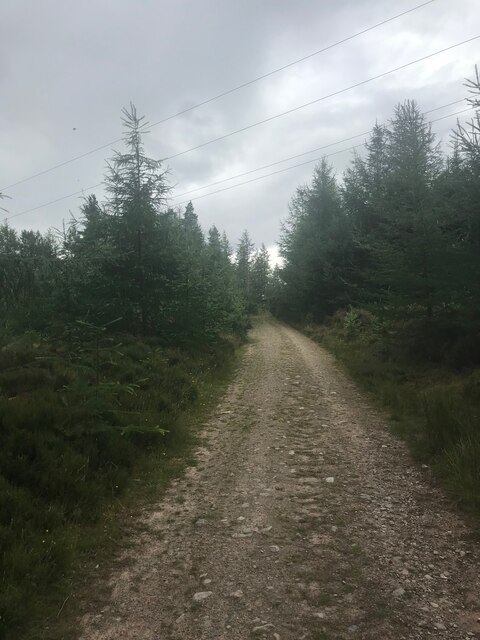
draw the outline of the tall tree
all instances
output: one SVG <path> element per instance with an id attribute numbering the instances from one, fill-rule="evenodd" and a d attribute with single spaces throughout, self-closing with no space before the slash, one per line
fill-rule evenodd
<path id="1" fill-rule="evenodd" d="M 280 244 L 281 254 L 285 261 L 282 276 L 286 285 L 285 290 L 293 308 L 303 315 L 311 314 L 314 318 L 319 319 L 348 303 L 350 295 L 348 284 L 352 269 L 352 243 L 348 222 L 343 209 L 339 189 L 331 168 L 324 159 L 315 169 L 311 186 L 299 190 L 291 204 L 291 216 L 284 229 Z"/>
<path id="2" fill-rule="evenodd" d="M 181 279 L 178 292 L 179 302 L 177 327 L 188 339 L 198 341 L 205 335 L 206 319 L 205 299 L 206 295 L 205 266 L 205 240 L 191 201 L 187 206 L 180 221 L 183 233 L 178 249 L 181 256 Z"/>
<path id="3" fill-rule="evenodd" d="M 440 150 L 430 125 L 426 123 L 425 118 L 414 101 L 408 100 L 396 107 L 387 134 L 388 175 L 386 179 L 385 211 L 386 215 L 383 221 L 380 242 L 376 243 L 385 282 L 392 294 L 410 302 L 414 301 L 420 312 L 423 308 L 430 317 L 434 306 L 439 298 L 443 274 L 443 242 L 434 188 L 442 167 Z"/>
<path id="4" fill-rule="evenodd" d="M 231 261 L 225 234 L 221 235 L 214 225 L 208 232 L 208 241 L 205 253 L 206 287 L 206 295 L 205 299 L 206 309 L 206 334 L 210 336 L 229 332 L 239 328 L 243 320 L 243 306 L 239 291 L 236 285 L 234 266 Z"/>
<path id="5" fill-rule="evenodd" d="M 236 257 L 236 272 L 238 285 L 243 297 L 246 307 L 249 308 L 252 306 L 251 291 L 251 272 L 253 253 L 255 247 L 249 236 L 248 231 L 245 230 L 241 237 L 237 248 Z"/>
<path id="6" fill-rule="evenodd" d="M 267 304 L 267 296 L 270 277 L 270 265 L 269 254 L 264 244 L 262 244 L 260 249 L 256 251 L 253 257 L 251 269 L 251 275 L 250 279 L 251 283 L 251 299 L 253 304 L 258 308 L 265 308 Z"/>
<path id="7" fill-rule="evenodd" d="M 171 262 L 170 249 L 165 237 L 168 233 L 168 220 L 162 218 L 162 211 L 169 189 L 166 172 L 161 170 L 161 162 L 150 158 L 145 154 L 142 138 L 146 125 L 144 118 L 138 116 L 132 103 L 129 109 L 123 109 L 123 123 L 125 127 L 125 137 L 126 153 L 116 152 L 109 164 L 105 183 L 109 196 L 105 208 L 110 217 L 110 225 L 112 241 L 117 253 L 115 264 L 109 271 L 112 290 L 116 299 L 114 304 L 130 328 L 140 329 L 144 334 L 152 331 L 162 314 L 159 294 L 167 300 L 171 299 L 170 283 L 163 275 L 166 261 Z M 169 276 L 173 275 L 170 270 L 176 271 L 175 265 L 169 264 Z"/>
<path id="8" fill-rule="evenodd" d="M 52 312 L 51 291 L 55 281 L 54 276 L 58 265 L 57 252 L 57 246 L 51 233 L 43 235 L 38 232 L 30 231 L 23 231 L 18 233 L 6 224 L 0 227 L 0 307 L 3 317 L 9 321 L 14 318 L 15 323 L 23 327 L 30 327 L 40 328 L 51 320 Z"/>

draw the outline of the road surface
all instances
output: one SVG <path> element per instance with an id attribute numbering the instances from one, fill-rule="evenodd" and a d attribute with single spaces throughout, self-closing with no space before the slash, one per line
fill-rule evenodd
<path id="1" fill-rule="evenodd" d="M 355 638 L 373 640 L 480 638 L 480 553 L 467 527 L 429 480 L 429 469 L 419 469 L 411 460 L 404 444 L 388 432 L 384 416 L 370 405 L 325 351 L 295 330 L 269 319 L 257 323 L 230 387 L 204 427 L 202 442 L 196 453 L 196 464 L 170 486 L 165 497 L 142 516 L 142 533 L 110 572 L 111 597 L 99 610 L 95 604 L 82 620 L 82 640 L 243 640 L 251 638 L 332 640 Z"/>

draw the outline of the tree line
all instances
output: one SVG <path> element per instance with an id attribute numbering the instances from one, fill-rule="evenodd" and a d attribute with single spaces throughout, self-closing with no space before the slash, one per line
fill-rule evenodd
<path id="1" fill-rule="evenodd" d="M 235 254 L 226 235 L 213 226 L 205 237 L 191 201 L 184 210 L 168 206 L 169 187 L 168 175 L 159 162 L 146 156 L 142 140 L 145 123 L 132 105 L 123 111 L 126 150 L 115 154 L 108 164 L 105 178 L 106 198 L 101 205 L 94 194 L 85 199 L 78 216 L 72 217 L 62 229 L 44 234 L 29 230 L 18 232 L 6 224 L 0 226 L 0 308 L 4 326 L 20 330 L 53 328 L 80 320 L 137 335 L 154 335 L 171 344 L 207 342 L 224 333 L 244 331 L 249 313 L 265 304 L 269 267 L 268 253 L 264 246 L 256 251 L 247 231 L 242 234 Z"/>
<path id="2" fill-rule="evenodd" d="M 30 230 L 17 231 L 6 224 L 0 226 L 0 549 L 0 638 L 23 637 L 27 626 L 38 629 L 46 620 L 55 625 L 66 596 L 76 589 L 74 574 L 115 536 L 116 524 L 105 520 L 106 508 L 124 497 L 133 476 L 149 477 L 149 483 L 164 482 L 176 465 L 168 461 L 183 459 L 195 436 L 180 417 L 186 412 L 209 402 L 216 386 L 228 370 L 232 354 L 247 329 L 250 314 L 265 305 L 269 273 L 268 254 L 264 246 L 257 251 L 245 230 L 234 253 L 226 236 L 213 225 L 205 237 L 191 202 L 183 209 L 169 207 L 168 175 L 159 162 L 148 157 L 141 142 L 145 124 L 132 106 L 123 112 L 126 151 L 116 153 L 108 164 L 105 178 L 106 198 L 101 204 L 94 194 L 87 197 L 78 212 L 61 229 L 43 234 Z"/>
<path id="3" fill-rule="evenodd" d="M 455 501 L 470 511 L 480 512 L 480 90 L 480 78 L 477 70 L 474 78 L 466 82 L 474 118 L 455 126 L 446 152 L 440 144 L 417 104 L 409 100 L 397 105 L 387 125 L 374 125 L 363 155 L 356 153 L 340 180 L 325 160 L 315 168 L 311 183 L 298 187 L 291 201 L 288 216 L 283 225 L 279 248 L 285 263 L 273 273 L 271 305 L 277 315 L 301 325 L 306 333 L 333 351 L 354 379 L 390 412 L 392 429 L 406 439 L 416 459 L 430 468 Z"/>
<path id="4" fill-rule="evenodd" d="M 453 130 L 450 153 L 445 153 L 417 104 L 410 100 L 396 106 L 392 117 L 386 125 L 375 124 L 362 157 L 357 152 L 340 182 L 325 159 L 316 167 L 310 184 L 298 187 L 290 203 L 288 216 L 283 225 L 279 248 L 285 264 L 275 274 L 273 306 L 277 313 L 289 319 L 322 321 L 340 310 L 363 307 L 387 324 L 412 355 L 436 361 L 448 360 L 461 366 L 480 363 L 480 82 L 477 70 L 475 79 L 466 82 L 470 92 L 469 103 L 476 110 L 473 119 Z"/>

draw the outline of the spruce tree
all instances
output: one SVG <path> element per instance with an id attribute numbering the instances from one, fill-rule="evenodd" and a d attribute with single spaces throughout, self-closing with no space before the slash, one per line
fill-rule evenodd
<path id="1" fill-rule="evenodd" d="M 129 109 L 123 109 L 123 123 L 125 127 L 125 137 L 126 153 L 116 152 L 109 164 L 105 181 L 108 198 L 105 207 L 109 216 L 112 242 L 116 252 L 116 260 L 109 273 L 115 309 L 125 320 L 126 325 L 132 330 L 147 333 L 159 328 L 158 323 L 166 323 L 172 300 L 172 278 L 178 275 L 178 266 L 171 263 L 176 259 L 171 255 L 172 245 L 167 243 L 169 221 L 162 219 L 162 211 L 169 189 L 167 182 L 167 173 L 161 169 L 161 162 L 150 158 L 145 154 L 142 138 L 146 125 L 143 117 L 139 117 L 132 103 Z"/>
<path id="2" fill-rule="evenodd" d="M 285 291 L 295 309 L 304 317 L 310 315 L 318 321 L 342 306 L 348 304 L 350 297 L 349 281 L 352 274 L 352 244 L 348 221 L 344 212 L 339 189 L 331 168 L 324 159 L 315 169 L 311 186 L 298 191 L 291 205 L 291 216 L 284 229 L 280 245 L 281 254 L 285 261 L 282 276 L 286 284 Z"/>
<path id="3" fill-rule="evenodd" d="M 382 222 L 381 238 L 377 245 L 378 256 L 386 286 L 392 295 L 405 303 L 414 303 L 413 314 L 431 316 L 434 304 L 439 300 L 442 277 L 442 258 L 443 242 L 434 188 L 442 167 L 440 151 L 430 126 L 414 101 L 409 100 L 397 106 L 387 132 L 387 147 L 388 175 L 386 179 L 385 216 Z"/>
<path id="4" fill-rule="evenodd" d="M 253 309 L 252 293 L 251 288 L 251 273 L 253 253 L 255 247 L 249 236 L 248 231 L 245 230 L 242 235 L 239 242 L 236 254 L 236 273 L 238 285 L 239 288 L 244 301 L 244 304 L 247 309 Z"/>
<path id="5" fill-rule="evenodd" d="M 251 299 L 254 306 L 260 309 L 264 309 L 267 305 L 267 297 L 270 274 L 269 254 L 264 244 L 262 244 L 260 249 L 255 252 L 252 263 L 251 270 L 251 275 L 250 279 L 251 283 Z"/>

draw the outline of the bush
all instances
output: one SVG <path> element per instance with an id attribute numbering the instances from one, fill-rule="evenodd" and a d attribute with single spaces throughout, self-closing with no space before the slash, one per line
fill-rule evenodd
<path id="1" fill-rule="evenodd" d="M 463 435 L 446 450 L 444 457 L 440 465 L 440 470 L 444 477 L 452 493 L 461 503 L 474 510 L 480 511 L 480 435 L 477 431 L 468 433 Z"/>
<path id="2" fill-rule="evenodd" d="M 429 332 L 427 323 L 407 318 L 393 321 L 380 320 L 377 314 L 359 309 L 336 313 L 327 324 L 321 326 L 307 325 L 304 330 L 307 335 L 320 342 L 337 356 L 351 375 L 389 411 L 392 417 L 394 429 L 406 439 L 418 459 L 432 464 L 455 499 L 467 508 L 480 509 L 480 370 L 455 371 L 444 366 L 432 365 L 438 360 L 449 362 L 460 347 L 475 339 L 473 333 L 464 342 L 458 327 L 448 319 Z M 465 363 L 467 358 L 463 356 L 454 363 Z"/>
<path id="3" fill-rule="evenodd" d="M 157 340 L 142 340 L 128 336 L 95 335 L 94 329 L 73 327 L 53 341 L 34 333 L 17 338 L 4 334 L 0 354 L 0 535 L 0 638 L 19 637 L 26 621 L 31 620 L 51 585 L 58 586 L 77 564 L 80 551 L 95 543 L 83 540 L 82 531 L 99 523 L 109 503 L 123 494 L 134 471 L 150 451 L 158 450 L 167 456 L 178 452 L 190 439 L 178 420 L 181 413 L 197 401 L 199 384 L 225 363 L 235 345 L 227 337 L 215 345 L 206 345 L 193 351 L 160 347 Z"/>

